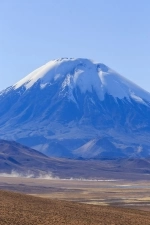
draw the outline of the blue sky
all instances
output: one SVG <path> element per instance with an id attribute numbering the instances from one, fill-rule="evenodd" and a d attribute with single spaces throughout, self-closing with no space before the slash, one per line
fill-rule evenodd
<path id="1" fill-rule="evenodd" d="M 94 0 L 0 0 L 0 90 L 13 84 L 38 67 L 53 59 L 63 57 L 80 57 L 89 58 L 105 64 L 150 92 L 150 1 L 148 0 Z"/>

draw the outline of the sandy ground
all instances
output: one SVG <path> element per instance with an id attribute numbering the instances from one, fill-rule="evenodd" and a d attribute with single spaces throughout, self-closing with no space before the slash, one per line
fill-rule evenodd
<path id="1" fill-rule="evenodd" d="M 13 192 L 0 191 L 0 225 L 60 225 L 64 224 L 69 225 L 150 225 L 150 214 L 146 212 L 137 210 L 120 208 L 121 207 L 100 206 L 84 204 L 66 201 L 55 200 L 36 197 L 31 196 L 23 194 L 11 193 Z"/>
<path id="2" fill-rule="evenodd" d="M 37 196 L 48 199 L 54 199 L 72 201 L 84 203 L 88 204 L 113 206 L 131 208 L 138 209 L 146 211 L 150 211 L 150 181 L 133 181 L 133 182 L 125 180 L 110 180 L 92 181 L 70 180 L 50 180 L 44 179 L 22 178 L 16 178 L 0 177 L 0 190 L 8 190 L 27 194 Z"/>

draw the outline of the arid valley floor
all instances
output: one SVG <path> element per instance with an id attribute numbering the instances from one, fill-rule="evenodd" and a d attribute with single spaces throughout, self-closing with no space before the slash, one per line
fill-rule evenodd
<path id="1" fill-rule="evenodd" d="M 119 180 L 100 180 L 96 181 L 84 180 L 77 180 L 41 179 L 9 177 L 0 177 L 0 225 L 17 224 L 24 224 L 22 225 L 31 224 L 73 224 L 100 224 L 105 225 L 109 224 L 116 225 L 128 225 L 132 224 L 141 225 L 150 225 L 150 182 L 142 180 L 136 181 L 130 181 L 121 179 Z M 19 192 L 24 194 L 16 194 L 11 192 Z"/>

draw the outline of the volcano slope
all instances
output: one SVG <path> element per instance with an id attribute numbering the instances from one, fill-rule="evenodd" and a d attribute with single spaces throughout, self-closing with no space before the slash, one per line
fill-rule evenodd
<path id="1" fill-rule="evenodd" d="M 9 224 L 18 225 L 22 224 L 27 225 L 57 225 L 65 224 L 74 225 L 99 225 L 111 225 L 109 224 L 118 225 L 150 225 L 150 215 L 146 212 L 135 210 L 118 208 L 116 207 L 98 206 L 82 204 L 64 201 L 52 200 L 35 197 L 22 194 L 14 193 L 10 192 L 0 191 L 0 225 L 11 225 Z"/>
<path id="2" fill-rule="evenodd" d="M 150 155 L 150 94 L 105 65 L 88 59 L 79 58 L 75 59 L 64 58 L 51 61 L 34 71 L 14 85 L 0 92 L 0 137 L 4 139 L 17 141 L 22 144 L 26 145 L 42 152 L 43 153 L 52 157 L 77 158 L 91 158 L 100 159 L 104 158 L 145 157 L 149 157 Z"/>

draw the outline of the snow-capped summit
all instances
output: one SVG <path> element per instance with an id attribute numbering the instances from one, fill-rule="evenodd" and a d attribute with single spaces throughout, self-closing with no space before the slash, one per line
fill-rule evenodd
<path id="1" fill-rule="evenodd" d="M 0 92 L 0 137 L 4 139 L 15 140 L 23 144 L 30 146 L 51 156 L 67 157 L 102 158 L 109 157 L 140 156 L 144 157 L 150 155 L 150 143 L 149 139 L 150 129 L 150 93 L 147 92 L 105 65 L 88 59 L 60 58 L 62 59 L 53 60 L 34 71 L 14 85 Z"/>
<path id="2" fill-rule="evenodd" d="M 81 93 L 91 92 L 94 90 L 97 94 L 100 100 L 103 100 L 106 93 L 111 95 L 120 99 L 127 98 L 131 98 L 144 104 L 144 100 L 150 101 L 150 94 L 131 82 L 120 75 L 105 65 L 101 63 L 97 63 L 91 60 L 87 59 L 77 58 L 79 59 L 67 58 L 60 58 L 62 59 L 53 60 L 47 63 L 34 71 L 18 82 L 14 85 L 14 89 L 17 89 L 23 86 L 27 89 L 31 88 L 37 81 L 40 81 L 40 85 L 41 89 L 42 89 L 48 85 L 52 85 L 54 83 L 58 80 L 63 80 L 62 87 L 62 91 L 66 87 L 72 90 L 76 87 L 80 88 Z"/>

